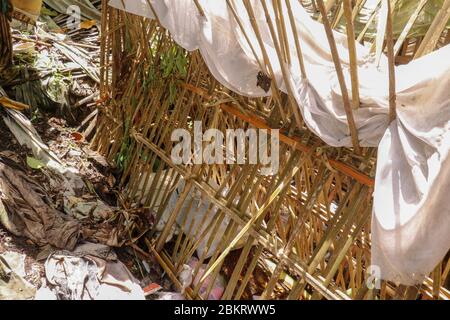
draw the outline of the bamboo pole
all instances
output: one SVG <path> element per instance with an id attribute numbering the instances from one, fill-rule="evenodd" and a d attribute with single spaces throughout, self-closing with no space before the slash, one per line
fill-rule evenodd
<path id="1" fill-rule="evenodd" d="M 438 13 L 435 17 L 423 40 L 415 54 L 414 59 L 416 59 L 427 54 L 431 52 L 435 49 L 441 35 L 446 26 L 448 21 L 450 18 L 450 0 L 445 0 L 441 8 Z"/>
<path id="2" fill-rule="evenodd" d="M 323 0 L 317 0 L 317 4 L 323 18 L 323 21 L 326 33 L 329 43 L 333 60 L 335 66 L 338 79 L 341 89 L 344 107 L 346 114 L 353 146 L 356 153 L 361 155 L 361 149 L 359 145 L 357 128 L 353 116 L 353 114 L 343 72 L 332 30 L 329 21 L 327 17 Z"/>
<path id="3" fill-rule="evenodd" d="M 277 26 L 278 36 L 282 50 L 284 51 L 285 58 L 288 65 L 292 64 L 291 63 L 290 47 L 287 33 L 286 29 L 286 25 L 283 12 L 283 7 L 281 1 L 282 0 L 273 0 L 273 6 L 275 14 L 276 26 Z"/>
<path id="4" fill-rule="evenodd" d="M 302 121 L 300 117 L 300 113 L 299 108 L 296 101 L 295 102 L 294 96 L 295 96 L 293 92 L 292 83 L 290 79 L 289 71 L 287 69 L 287 64 L 283 60 L 281 47 L 277 37 L 273 23 L 269 13 L 267 5 L 265 0 L 261 0 L 264 10 L 267 22 L 277 54 L 285 84 L 288 92 L 288 100 L 295 118 L 298 126 L 302 128 Z"/>
<path id="5" fill-rule="evenodd" d="M 359 87 L 358 72 L 358 66 L 356 48 L 354 28 L 353 24 L 352 11 L 352 7 L 351 0 L 344 0 L 343 3 L 344 13 L 346 21 L 346 27 L 348 44 L 349 50 L 350 70 L 352 86 L 352 103 L 353 109 L 358 109 L 360 105 Z"/>
<path id="6" fill-rule="evenodd" d="M 279 95 L 277 82 L 275 78 L 275 74 L 271 63 L 263 40 L 262 39 L 260 32 L 254 13 L 248 0 L 244 0 L 243 2 L 249 16 L 251 24 L 259 45 L 263 56 L 264 61 L 269 70 L 270 74 L 272 78 L 271 80 L 272 88 L 272 93 L 274 97 L 278 103 L 279 110 L 283 120 L 287 120 L 285 111 L 283 109 L 283 104 L 280 102 L 282 101 Z M 295 115 L 296 122 L 301 128 L 301 119 L 299 118 L 298 111 L 293 110 Z"/>
<path id="7" fill-rule="evenodd" d="M 396 117 L 396 89 L 395 66 L 394 44 L 393 33 L 393 18 L 391 5 L 389 0 L 388 2 L 388 14 L 386 27 L 387 39 L 387 50 L 389 69 L 389 118 L 390 122 L 394 121 Z"/>
<path id="8" fill-rule="evenodd" d="M 294 40 L 297 52 L 297 57 L 298 57 L 301 74 L 303 78 L 306 78 L 306 70 L 304 62 L 303 55 L 300 42 L 300 37 L 298 33 L 295 21 L 295 18 L 291 7 L 290 0 L 285 0 L 286 4 L 291 26 L 292 32 L 294 36 Z"/>

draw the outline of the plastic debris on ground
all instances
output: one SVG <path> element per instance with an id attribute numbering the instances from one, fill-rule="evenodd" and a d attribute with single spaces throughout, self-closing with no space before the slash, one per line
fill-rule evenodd
<path id="1" fill-rule="evenodd" d="M 21 275 L 16 272 L 14 267 L 17 269 L 21 270 L 21 266 L 14 266 L 14 258 L 11 262 L 11 256 L 7 257 L 0 255 L 0 300 L 29 300 L 34 297 L 36 292 L 36 288 L 25 280 Z"/>
<path id="2" fill-rule="evenodd" d="M 88 243 L 82 243 L 74 251 L 58 251 L 52 254 L 47 260 L 45 264 L 47 287 L 44 288 L 45 292 L 39 296 L 43 297 L 50 298 L 49 290 L 53 293 L 54 297 L 59 300 L 145 300 L 144 292 L 138 282 L 122 262 L 118 261 L 117 256 L 110 247 L 98 244 Z"/>

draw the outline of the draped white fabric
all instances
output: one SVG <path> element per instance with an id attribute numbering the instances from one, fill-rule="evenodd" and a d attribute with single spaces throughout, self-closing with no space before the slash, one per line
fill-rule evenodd
<path id="1" fill-rule="evenodd" d="M 450 179 L 446 178 L 450 170 L 448 155 L 450 144 L 450 45 L 429 55 L 396 69 L 398 119 L 389 125 L 388 118 L 388 76 L 386 59 L 383 55 L 379 67 L 366 47 L 358 44 L 357 49 L 361 107 L 353 112 L 361 146 L 379 147 L 372 228 L 372 264 L 380 267 L 383 279 L 395 281 L 408 285 L 420 282 L 444 256 L 450 247 L 450 200 L 444 196 L 450 192 Z M 154 19 L 156 15 L 162 25 L 170 31 L 175 41 L 187 50 L 199 50 L 214 77 L 226 87 L 240 94 L 251 97 L 258 97 L 270 95 L 257 86 L 257 75 L 261 70 L 263 52 L 251 25 L 249 17 L 242 1 L 231 1 L 248 37 L 246 38 L 225 0 L 199 0 L 206 17 L 201 16 L 193 0 L 110 0 L 110 6 L 132 13 Z M 287 67 L 289 83 L 285 83 L 282 76 L 282 65 L 276 53 L 275 47 L 261 2 L 253 0 L 252 5 L 261 36 L 279 89 L 285 92 L 290 85 L 300 110 L 308 127 L 329 145 L 337 147 L 352 146 L 340 88 L 323 25 L 313 20 L 297 1 L 290 1 L 294 13 L 296 28 L 300 38 L 306 70 L 306 78 L 301 76 L 294 39 L 289 19 L 285 18 L 288 42 L 290 46 L 291 64 Z M 349 60 L 346 36 L 336 32 L 334 34 L 347 83 L 350 89 Z M 283 15 L 288 18 L 288 10 L 283 2 Z M 267 1 L 270 13 L 274 17 L 271 1 Z"/>

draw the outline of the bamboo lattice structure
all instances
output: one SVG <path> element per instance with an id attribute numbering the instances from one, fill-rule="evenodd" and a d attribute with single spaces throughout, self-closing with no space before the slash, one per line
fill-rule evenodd
<path id="1" fill-rule="evenodd" d="M 219 247 L 212 257 L 198 256 L 199 261 L 208 265 L 206 273 L 214 278 L 221 274 L 226 274 L 227 282 L 223 299 L 250 299 L 255 292 L 265 299 L 405 299 L 409 298 L 436 299 L 450 299 L 447 280 L 450 269 L 450 262 L 447 257 L 421 286 L 406 287 L 383 281 L 379 289 L 368 288 L 370 257 L 370 228 L 376 157 L 376 149 L 358 147 L 356 128 L 352 130 L 355 149 L 329 147 L 306 128 L 291 97 L 278 90 L 272 80 L 273 95 L 268 98 L 252 99 L 237 95 L 220 85 L 211 75 L 198 52 L 189 53 L 177 45 L 166 30 L 159 25 L 157 20 L 149 20 L 109 8 L 104 0 L 103 6 L 101 80 L 102 100 L 99 107 L 102 114 L 93 146 L 123 170 L 122 183 L 126 198 L 136 205 L 151 208 L 160 220 L 171 198 L 177 192 L 177 201 L 162 230 L 136 230 L 132 246 L 143 256 L 154 255 L 178 286 L 177 276 L 204 239 L 209 248 L 218 239 Z M 172 147 L 171 134 L 174 129 L 182 128 L 192 132 L 193 121 L 202 121 L 203 129 L 218 128 L 224 132 L 228 128 L 280 129 L 280 172 L 274 176 L 262 176 L 258 165 L 176 165 L 171 160 Z M 307 77 L 302 61 L 301 39 L 295 43 L 299 57 L 288 56 L 285 49 L 287 37 L 283 36 L 284 22 L 293 20 L 292 16 L 272 21 L 271 32 L 281 60 L 299 59 L 303 76 Z M 415 54 L 418 44 L 411 52 L 410 45 L 416 39 L 393 39 L 392 26 L 388 20 L 387 41 L 391 71 L 394 61 L 394 51 L 403 53 L 396 62 Z M 331 47 L 335 46 L 330 31 L 336 17 L 325 14 L 331 9 L 320 0 L 310 4 L 322 13 Z M 182 230 L 190 229 L 188 216 L 197 217 L 197 230 L 190 230 L 195 236 L 189 237 L 181 231 L 168 242 L 172 228 L 185 210 L 189 213 L 181 218 Z M 186 289 L 186 297 L 193 299 L 207 299 L 215 281 L 211 281 L 206 293 L 200 291 L 201 283 Z M 350 1 L 343 1 L 343 15 L 349 21 L 364 0 L 352 9 Z M 395 79 L 392 71 L 390 88 L 391 118 L 395 117 Z M 193 194 L 198 195 L 214 218 L 209 220 L 199 214 L 198 199 Z M 262 69 L 273 79 L 270 62 L 264 57 Z M 347 119 L 352 119 L 352 109 L 360 107 L 346 102 Z M 357 73 L 352 72 L 352 87 L 358 85 Z M 171 60 L 180 61 L 179 66 L 166 66 Z M 349 98 L 344 80 L 341 89 Z M 339 62 L 335 56 L 336 71 L 340 73 Z M 250 17 L 252 12 L 249 2 L 245 1 Z M 228 1 L 229 9 L 233 13 L 233 1 Z M 180 181 L 184 181 L 184 188 L 176 188 Z M 219 228 L 224 221 L 228 221 L 225 228 Z"/>

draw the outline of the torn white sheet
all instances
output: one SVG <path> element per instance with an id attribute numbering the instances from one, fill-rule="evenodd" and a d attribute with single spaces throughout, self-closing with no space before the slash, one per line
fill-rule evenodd
<path id="1" fill-rule="evenodd" d="M 443 52 L 450 58 L 450 45 L 439 52 L 435 52 L 398 69 L 399 84 L 398 101 L 398 119 L 390 125 L 379 146 L 377 171 L 375 188 L 374 215 L 372 227 L 372 262 L 379 266 L 385 278 L 408 285 L 412 285 L 421 282 L 425 276 L 429 274 L 449 250 L 450 238 L 450 213 L 448 195 L 450 191 L 450 159 L 449 155 L 450 143 L 450 70 L 438 61 Z"/>
<path id="2" fill-rule="evenodd" d="M 378 68 L 368 49 L 357 43 L 357 49 L 361 107 L 353 111 L 361 147 L 379 147 L 376 187 L 374 198 L 373 233 L 373 250 L 372 264 L 380 266 L 383 279 L 397 281 L 407 284 L 420 283 L 425 275 L 429 274 L 450 248 L 450 220 L 449 201 L 445 196 L 450 190 L 449 184 L 445 178 L 450 169 L 448 154 L 450 143 L 448 136 L 450 117 L 450 46 L 446 46 L 430 55 L 403 66 L 396 68 L 398 119 L 389 126 L 388 119 L 388 76 L 386 59 L 383 55 Z M 242 1 L 231 1 L 249 37 L 248 43 L 225 0 L 199 0 L 206 17 L 200 15 L 193 0 L 110 0 L 109 4 L 113 7 L 154 19 L 153 9 L 163 26 L 169 30 L 177 43 L 188 50 L 199 49 L 213 76 L 226 87 L 240 94 L 252 97 L 271 95 L 257 86 L 256 76 L 260 71 L 262 52 Z M 297 1 L 290 1 L 301 43 L 306 70 L 306 78 L 302 78 L 297 59 L 292 59 L 292 64 L 288 67 L 290 84 L 294 90 L 294 95 L 307 126 L 329 145 L 337 147 L 351 147 L 351 140 L 340 89 L 323 25 L 313 20 Z M 286 84 L 282 77 L 281 68 L 269 30 L 264 11 L 260 1 L 252 0 L 251 4 L 279 89 L 286 92 Z M 349 60 L 346 36 L 335 32 L 335 38 L 348 87 L 350 89 Z M 298 56 L 288 18 L 286 28 L 292 58 Z M 282 3 L 284 17 L 288 16 L 286 5 Z M 268 7 L 273 18 L 273 9 L 269 0 Z M 259 57 L 254 57 L 249 42 Z"/>

